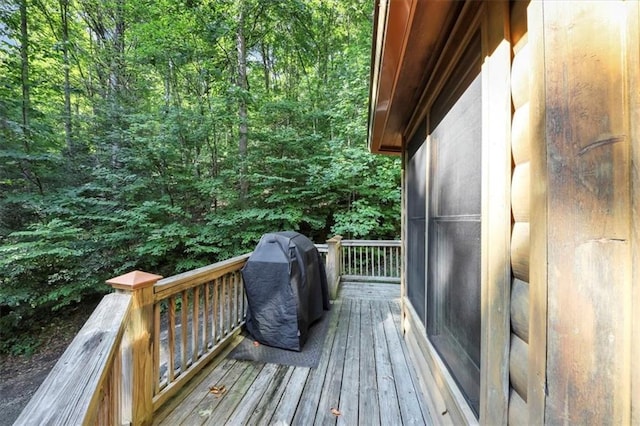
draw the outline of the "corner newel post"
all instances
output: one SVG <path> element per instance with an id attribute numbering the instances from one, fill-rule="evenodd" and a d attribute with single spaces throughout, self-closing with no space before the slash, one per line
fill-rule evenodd
<path id="1" fill-rule="evenodd" d="M 328 249 L 326 261 L 326 266 L 327 280 L 329 288 L 330 298 L 334 301 L 337 296 L 338 286 L 340 281 L 341 261 L 341 244 L 342 236 L 336 235 L 327 241 Z"/>
<path id="2" fill-rule="evenodd" d="M 122 348 L 123 362 L 123 377 L 122 410 L 123 416 L 131 417 L 126 420 L 133 425 L 148 425 L 152 423 L 153 409 L 153 400 L 154 380 L 158 380 L 153 375 L 153 332 L 154 328 L 153 319 L 153 311 L 154 299 L 153 286 L 162 276 L 139 271 L 134 271 L 106 281 L 118 292 L 132 294 L 132 306 L 126 332 L 125 343 Z"/>

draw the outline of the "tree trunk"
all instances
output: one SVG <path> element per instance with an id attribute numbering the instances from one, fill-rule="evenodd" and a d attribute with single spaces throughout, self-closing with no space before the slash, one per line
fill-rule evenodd
<path id="1" fill-rule="evenodd" d="M 27 0 L 22 0 L 20 3 L 21 29 L 21 45 L 20 49 L 21 57 L 21 73 L 22 95 L 22 124 L 23 142 L 25 153 L 29 154 L 30 150 L 30 116 L 29 112 L 30 108 L 30 95 L 29 72 L 28 47 L 29 43 L 27 21 Z"/>
<path id="2" fill-rule="evenodd" d="M 28 51 L 29 43 L 27 19 L 27 0 L 21 0 L 20 5 L 21 33 L 20 41 L 21 65 L 22 104 L 22 138 L 25 154 L 29 155 L 31 151 L 31 143 L 32 137 L 31 133 L 30 112 L 31 105 L 30 102 L 30 88 Z M 29 181 L 37 187 L 39 193 L 43 196 L 43 185 L 36 172 L 33 172 L 30 166 L 28 157 L 26 160 L 20 162 L 20 166 L 23 176 Z"/>
<path id="3" fill-rule="evenodd" d="M 75 148 L 72 135 L 72 130 L 71 97 L 70 74 L 69 47 L 68 16 L 69 0 L 59 0 L 61 24 L 62 45 L 64 76 L 64 118 L 65 140 L 68 151 L 71 158 L 75 157 Z"/>
<path id="4" fill-rule="evenodd" d="M 116 135 L 111 138 L 111 165 L 113 169 L 121 168 L 121 159 L 120 151 L 124 144 L 124 134 L 125 126 L 123 113 L 125 86 L 125 60 L 124 56 L 125 48 L 125 33 L 124 0 L 117 0 L 115 6 L 114 38 L 112 48 L 109 97 L 110 111 L 112 115 L 113 124 L 117 131 Z"/>
<path id="5" fill-rule="evenodd" d="M 240 169 L 239 192 L 239 199 L 242 206 L 245 203 L 248 191 L 247 171 L 246 162 L 247 158 L 248 136 L 247 113 L 247 104 L 246 99 L 248 88 L 247 79 L 246 56 L 246 49 L 244 29 L 245 21 L 245 9 L 244 0 L 240 0 L 239 5 L 237 35 L 236 43 L 237 51 L 237 64 L 238 68 L 237 81 L 237 85 L 240 90 L 239 101 L 239 139 L 238 146 Z"/>
<path id="6" fill-rule="evenodd" d="M 265 87 L 265 91 L 269 94 L 270 88 L 270 69 L 269 52 L 269 48 L 263 41 L 261 44 L 261 52 L 263 63 L 264 81 Z"/>

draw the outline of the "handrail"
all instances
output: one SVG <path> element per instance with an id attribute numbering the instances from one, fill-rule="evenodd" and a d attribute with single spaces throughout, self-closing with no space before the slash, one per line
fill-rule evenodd
<path id="1" fill-rule="evenodd" d="M 315 246 L 319 253 L 323 254 L 328 252 L 328 244 L 315 244 Z"/>
<path id="2" fill-rule="evenodd" d="M 178 293 L 187 288 L 191 288 L 223 276 L 227 273 L 240 270 L 250 256 L 251 252 L 245 254 L 196 269 L 159 280 L 154 287 L 155 301 L 161 300 Z"/>
<path id="3" fill-rule="evenodd" d="M 30 424 L 39 425 L 43 424 L 64 425 L 121 424 L 120 396 L 122 390 L 121 375 L 121 346 L 131 306 L 131 295 L 113 293 L 105 296 L 26 406 L 16 421 L 16 425 Z M 102 409 L 106 404 L 110 409 Z"/>
<path id="4" fill-rule="evenodd" d="M 342 240 L 342 246 L 353 247 L 401 247 L 401 240 Z"/>

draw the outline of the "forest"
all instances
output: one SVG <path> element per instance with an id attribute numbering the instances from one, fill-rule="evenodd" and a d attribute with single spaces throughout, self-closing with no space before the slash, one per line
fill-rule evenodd
<path id="1" fill-rule="evenodd" d="M 367 148 L 367 129 L 373 0 L 3 0 L 0 11 L 0 353 L 28 353 L 38 344 L 30 334 L 51 317 L 88 298 L 110 291 L 103 281 L 135 269 L 168 276 L 251 251 L 264 232 L 295 229 L 320 244 L 336 233 L 348 238 L 387 239 L 400 237 L 400 165 L 397 158 L 370 155 Z"/>

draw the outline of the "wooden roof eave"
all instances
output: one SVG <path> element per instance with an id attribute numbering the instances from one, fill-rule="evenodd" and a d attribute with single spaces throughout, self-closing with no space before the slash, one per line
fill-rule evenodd
<path id="1" fill-rule="evenodd" d="M 417 107 L 422 93 L 444 43 L 453 18 L 459 9 L 460 3 L 453 0 L 442 1 L 418 0 L 376 0 L 374 16 L 374 40 L 372 46 L 370 100 L 369 111 L 369 148 L 371 152 L 383 154 L 400 154 L 404 146 L 403 135 L 409 120 Z"/>

